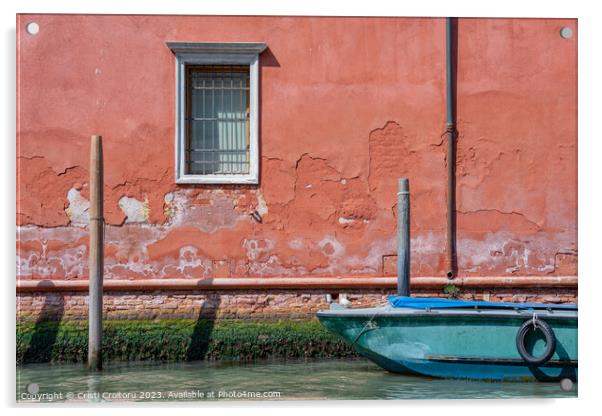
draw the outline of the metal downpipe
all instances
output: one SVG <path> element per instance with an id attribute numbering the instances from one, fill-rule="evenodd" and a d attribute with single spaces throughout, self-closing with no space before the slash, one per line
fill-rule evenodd
<path id="1" fill-rule="evenodd" d="M 456 147 L 455 141 L 456 137 L 455 108 L 455 60 L 453 59 L 456 52 L 455 37 L 457 26 L 457 18 L 446 17 L 446 96 L 447 118 L 446 126 L 447 148 L 447 226 L 446 259 L 447 277 L 452 279 L 457 275 L 456 252 L 456 212 L 455 177 Z"/>

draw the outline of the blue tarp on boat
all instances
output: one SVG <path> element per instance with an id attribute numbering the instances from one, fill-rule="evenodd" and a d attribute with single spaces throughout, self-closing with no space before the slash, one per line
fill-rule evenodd
<path id="1" fill-rule="evenodd" d="M 524 309 L 549 309 L 578 310 L 577 304 L 555 304 L 533 303 L 490 302 L 484 301 L 475 301 L 457 300 L 442 298 L 419 298 L 400 296 L 388 296 L 388 300 L 390 305 L 396 308 L 431 309 L 460 308 L 479 308 Z"/>

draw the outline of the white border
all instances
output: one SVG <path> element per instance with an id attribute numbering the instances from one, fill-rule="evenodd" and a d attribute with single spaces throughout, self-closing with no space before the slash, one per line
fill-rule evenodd
<path id="1" fill-rule="evenodd" d="M 20 0 L 16 2 L 2 2 L 0 18 L 5 36 L 2 51 L 6 62 L 1 67 L 0 82 L 6 98 L 0 102 L 0 116 L 6 139 L 1 143 L 5 169 L 2 174 L 3 194 L 9 201 L 0 208 L 8 231 L 4 233 L 0 258 L 8 278 L 3 280 L 3 325 L 6 342 L 0 347 L 6 375 L 0 382 L 4 414 L 31 414 L 37 411 L 46 415 L 81 415 L 83 405 L 86 415 L 124 414 L 129 416 L 136 408 L 148 415 L 162 415 L 173 407 L 181 415 L 199 415 L 199 406 L 212 414 L 240 415 L 241 411 L 253 415 L 286 415 L 327 414 L 364 415 L 368 412 L 413 412 L 425 416 L 430 414 L 473 415 L 506 416 L 510 413 L 527 412 L 531 414 L 544 412 L 548 415 L 587 414 L 600 405 L 599 376 L 602 366 L 598 356 L 602 339 L 598 317 L 599 296 L 602 291 L 598 248 L 602 231 L 602 217 L 597 212 L 602 204 L 602 194 L 594 190 L 599 188 L 598 178 L 602 177 L 602 163 L 598 163 L 602 150 L 602 143 L 599 139 L 599 98 L 602 94 L 602 50 L 599 45 L 602 34 L 601 15 L 595 2 L 571 2 L 556 0 L 541 2 L 526 2 L 522 0 L 508 0 L 504 2 L 477 2 L 470 0 L 423 0 L 419 2 L 392 2 L 388 0 L 351 0 L 326 2 L 322 0 L 288 1 L 279 2 L 260 0 L 223 0 L 219 2 L 192 2 L 185 0 L 146 0 L 142 2 L 124 2 L 120 0 L 56 0 L 49 2 L 34 0 Z M 579 257 L 580 355 L 587 364 L 580 369 L 579 399 L 480 400 L 340 401 L 254 402 L 119 403 L 70 405 L 21 405 L 15 410 L 15 354 L 15 304 L 14 285 L 16 256 L 15 251 L 15 118 L 16 108 L 15 93 L 17 78 L 15 67 L 15 13 L 93 13 L 207 15 L 280 15 L 389 16 L 570 17 L 579 17 Z M 456 381 L 457 388 L 463 388 L 463 382 Z"/>

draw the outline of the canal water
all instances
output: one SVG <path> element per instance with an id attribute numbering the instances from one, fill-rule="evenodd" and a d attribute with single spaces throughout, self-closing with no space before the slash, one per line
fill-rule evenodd
<path id="1" fill-rule="evenodd" d="M 37 402 L 86 402 L 147 401 L 246 400 L 321 400 L 436 399 L 524 398 L 556 398 L 577 396 L 577 384 L 572 385 L 569 391 L 561 390 L 560 383 L 550 382 L 509 383 L 435 379 L 392 374 L 363 359 L 347 360 L 280 361 L 257 361 L 250 363 L 233 362 L 141 363 L 108 363 L 102 373 L 89 373 L 82 364 L 34 364 L 17 367 L 17 401 L 22 403 Z"/>

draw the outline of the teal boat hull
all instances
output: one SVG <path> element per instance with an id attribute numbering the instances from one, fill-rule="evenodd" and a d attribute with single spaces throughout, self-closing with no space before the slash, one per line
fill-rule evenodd
<path id="1" fill-rule="evenodd" d="M 517 381 L 537 380 L 542 381 L 552 381 L 567 378 L 577 381 L 577 333 L 578 319 L 576 310 L 537 310 L 537 319 L 545 320 L 553 329 L 556 340 L 556 349 L 549 361 L 541 365 L 532 365 L 523 360 L 517 350 L 516 341 L 517 332 L 524 322 L 533 318 L 534 311 L 507 309 L 496 310 L 478 309 L 418 310 L 410 308 L 393 308 L 388 306 L 380 308 L 352 309 L 337 309 L 318 312 L 317 317 L 324 326 L 351 344 L 358 353 L 366 357 L 385 369 L 393 372 L 447 378 Z M 528 340 L 533 355 L 537 356 L 546 347 L 545 339 L 535 335 Z"/>

